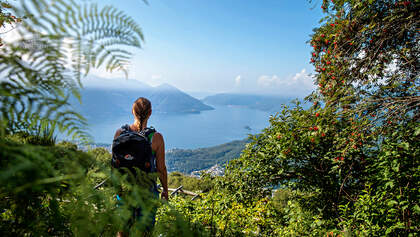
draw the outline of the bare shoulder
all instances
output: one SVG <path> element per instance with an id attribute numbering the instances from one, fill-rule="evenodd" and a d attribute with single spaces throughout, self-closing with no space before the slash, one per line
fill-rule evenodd
<path id="1" fill-rule="evenodd" d="M 162 134 L 158 132 L 156 132 L 153 137 L 152 144 L 152 148 L 155 152 L 156 151 L 160 149 L 164 149 L 164 139 Z"/>
<path id="2" fill-rule="evenodd" d="M 164 139 L 162 134 L 158 132 L 156 132 L 153 136 L 153 141 L 155 141 L 159 143 L 165 142 L 164 141 Z"/>

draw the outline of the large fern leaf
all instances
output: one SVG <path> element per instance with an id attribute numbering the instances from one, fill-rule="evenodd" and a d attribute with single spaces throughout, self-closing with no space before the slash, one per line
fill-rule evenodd
<path id="1" fill-rule="evenodd" d="M 0 133 L 4 134 L 12 127 L 19 126 L 21 121 L 33 121 L 34 115 L 42 121 L 49 120 L 62 131 L 66 131 L 77 137 L 87 138 L 85 131 L 86 122 L 84 118 L 73 111 L 68 102 L 70 95 L 80 99 L 81 77 L 85 76 L 92 67 L 104 67 L 110 71 L 120 70 L 126 74 L 131 56 L 130 47 L 140 48 L 144 38 L 140 27 L 133 19 L 110 5 L 100 9 L 94 4 L 86 4 L 82 5 L 72 0 L 22 0 L 12 8 L 15 15 L 26 17 L 20 26 L 15 29 L 18 40 L 6 43 L 0 50 L 0 74 L 2 78 L 0 92 L 1 118 Z"/>

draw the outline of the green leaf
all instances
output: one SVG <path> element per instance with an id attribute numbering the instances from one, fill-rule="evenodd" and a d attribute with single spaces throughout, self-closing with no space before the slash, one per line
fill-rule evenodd
<path id="1" fill-rule="evenodd" d="M 1 2 L 1 6 L 4 8 L 9 8 L 9 9 L 13 7 L 9 4 L 5 2 Z"/>
<path id="2" fill-rule="evenodd" d="M 391 201 L 388 201 L 387 205 L 391 207 L 397 205 L 398 203 L 398 202 L 394 200 L 389 200 Z"/>
<path id="3" fill-rule="evenodd" d="M 418 204 L 416 204 L 413 209 L 416 214 L 419 215 L 420 213 L 420 208 Z"/>
<path id="4" fill-rule="evenodd" d="M 420 126 L 416 128 L 414 134 L 414 136 L 419 136 L 420 134 Z"/>

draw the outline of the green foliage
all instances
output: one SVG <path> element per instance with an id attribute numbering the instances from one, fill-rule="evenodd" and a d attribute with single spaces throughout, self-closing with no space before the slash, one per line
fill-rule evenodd
<path id="1" fill-rule="evenodd" d="M 109 180 L 109 178 L 111 171 L 111 167 L 110 163 L 111 159 L 111 154 L 104 148 L 96 148 L 88 151 L 87 153 L 93 157 L 94 157 L 97 162 L 94 166 L 90 167 L 90 168 L 87 175 L 91 181 L 98 185 L 102 182 L 105 181 L 105 182 Z"/>
<path id="2" fill-rule="evenodd" d="M 160 204 L 158 200 L 149 194 L 150 180 L 145 174 L 135 178 L 127 174 L 122 176 L 117 172 L 112 172 L 110 165 L 110 154 L 105 148 L 97 148 L 84 152 L 78 150 L 75 144 L 68 142 L 61 142 L 56 145 L 41 146 L 30 144 L 28 140 L 18 135 L 13 135 L 4 140 L 0 140 L 0 155 L 2 159 L 0 163 L 0 207 L 2 211 L 0 215 L 1 222 L 0 233 L 11 235 L 26 235 L 30 233 L 40 235 L 92 235 L 115 236 L 117 231 L 124 231 L 133 235 L 138 235 L 145 232 L 151 221 L 150 214 L 155 212 Z M 164 208 L 158 212 L 166 214 L 160 215 L 162 220 L 152 233 L 157 235 L 176 236 L 175 233 L 188 233 L 192 236 L 197 236 L 197 230 L 194 231 L 178 212 Z M 127 224 L 132 214 L 131 207 L 141 207 L 143 216 L 129 229 Z M 119 192 L 123 201 L 118 203 L 115 196 Z M 107 181 L 97 189 L 93 188 L 105 180 Z M 156 175 L 152 175 L 151 179 L 156 179 Z"/>
<path id="3" fill-rule="evenodd" d="M 370 171 L 369 179 L 364 189 L 354 204 L 350 203 L 342 207 L 343 211 L 343 220 L 340 224 L 354 232 L 367 236 L 373 233 L 380 235 L 389 235 L 408 236 L 418 232 L 419 228 L 418 224 L 420 220 L 419 203 L 420 192 L 418 188 L 420 181 L 420 161 L 418 158 L 420 154 L 420 147 L 418 146 L 419 136 L 414 133 L 419 126 L 414 122 L 389 128 L 385 132 L 386 136 L 378 151 L 374 161 L 366 168 Z"/>
<path id="4" fill-rule="evenodd" d="M 10 12 L 19 17 L 26 17 L 14 31 L 18 38 L 12 42 L 5 42 L 0 49 L 0 72 L 4 78 L 0 83 L 0 104 L 2 105 L 0 113 L 0 134 L 12 133 L 16 130 L 30 130 L 32 126 L 27 126 L 21 121 L 30 121 L 36 124 L 40 121 L 51 122 L 50 126 L 54 126 L 60 130 L 84 139 L 88 138 L 85 128 L 86 122 L 79 114 L 73 112 L 68 102 L 68 98 L 73 95 L 79 98 L 80 78 L 88 73 L 91 67 L 98 67 L 104 64 L 109 71 L 120 70 L 127 72 L 127 65 L 131 52 L 124 49 L 128 47 L 140 47 L 143 36 L 139 26 L 129 17 L 112 7 L 105 7 L 99 10 L 95 4 L 81 5 L 73 1 L 57 1 L 22 1 L 18 4 L 8 5 Z M 2 16 L 5 15 L 2 4 Z"/>
<path id="5" fill-rule="evenodd" d="M 148 190 L 149 182 L 147 176 L 140 176 L 136 178 L 129 175 L 121 175 L 117 172 L 110 172 L 110 165 L 105 166 L 103 161 L 109 154 L 100 149 L 95 149 L 87 153 L 77 150 L 70 143 L 61 143 L 56 146 L 40 146 L 28 144 L 24 144 L 2 139 L 0 143 L 0 154 L 2 158 L 0 162 L 0 207 L 2 211 L 0 215 L 1 222 L 0 233 L 7 233 L 11 236 L 32 234 L 41 235 L 59 235 L 63 236 L 74 235 L 115 236 L 116 232 L 124 230 L 136 235 L 145 232 L 151 220 L 149 213 L 155 212 L 159 205 L 157 198 L 153 198 Z M 130 229 L 126 225 L 132 214 L 131 207 L 141 207 L 143 216 Z M 104 174 L 109 177 L 109 181 L 95 191 L 94 187 Z M 118 193 L 122 194 L 122 202 L 118 202 L 114 196 Z"/>
<path id="6" fill-rule="evenodd" d="M 78 146 L 75 144 L 71 142 L 67 141 L 61 141 L 55 145 L 65 148 L 69 150 L 73 150 L 74 151 L 78 150 Z"/>
<path id="7" fill-rule="evenodd" d="M 56 129 L 56 123 L 43 119 L 41 119 L 37 116 L 31 116 L 31 119 L 28 121 L 20 121 L 14 124 L 20 124 L 17 126 L 10 125 L 8 128 L 10 134 L 5 137 L 14 140 L 18 142 L 21 142 L 25 144 L 42 145 L 55 145 L 56 141 L 55 133 Z"/>
<path id="8" fill-rule="evenodd" d="M 182 185 L 184 190 L 195 191 L 208 191 L 212 188 L 213 184 L 209 178 L 204 177 L 200 178 L 183 175 L 182 173 L 178 172 L 170 172 L 168 176 L 168 186 L 171 188 L 177 188 Z"/>
<path id="9" fill-rule="evenodd" d="M 299 106 L 292 109 L 284 108 L 282 112 L 270 119 L 270 125 L 263 133 L 253 137 L 253 142 L 248 144 L 241 157 L 229 163 L 223 185 L 241 200 L 248 201 L 257 197 L 261 198 L 271 193 L 270 188 L 279 186 L 313 193 L 313 200 L 319 200 L 322 204 L 315 207 L 321 209 L 324 215 L 329 218 L 338 216 L 338 205 L 352 198 L 352 194 L 363 186 L 365 174 L 363 167 L 366 158 L 369 154 L 369 140 L 364 140 L 365 148 L 356 146 L 349 150 L 343 149 L 338 145 L 340 140 L 350 141 L 347 136 L 349 128 L 356 120 L 340 119 L 335 118 L 334 111 L 330 111 L 316 107 L 306 110 Z M 243 182 L 235 182 L 240 179 Z"/>
<path id="10" fill-rule="evenodd" d="M 291 200 L 287 201 L 287 206 L 279 208 L 275 199 L 265 198 L 248 203 L 244 203 L 237 200 L 231 195 L 220 190 L 214 191 L 214 190 L 206 194 L 202 194 L 200 199 L 190 200 L 177 197 L 171 200 L 172 210 L 177 211 L 176 213 L 181 213 L 190 224 L 190 229 L 196 230 L 200 230 L 201 235 L 220 236 L 321 236 L 326 230 L 321 226 L 326 222 L 320 219 L 320 215 L 315 215 L 306 209 L 302 208 L 296 200 Z"/>
<path id="11" fill-rule="evenodd" d="M 322 7 L 327 15 L 322 21 L 322 25 L 314 31 L 311 41 L 313 48 L 311 61 L 316 69 L 316 81 L 319 86 L 316 97 L 326 101 L 327 105 L 343 107 L 348 115 L 356 113 L 360 116 L 373 116 L 397 122 L 401 115 L 413 113 L 415 119 L 419 119 L 420 88 L 418 59 L 419 51 L 419 17 L 420 3 L 415 1 L 376 0 L 368 1 L 330 1 L 324 0 Z"/>
<path id="12" fill-rule="evenodd" d="M 182 236 L 209 236 L 208 231 L 201 225 L 192 223 L 186 219 L 185 215 L 178 211 L 179 207 L 186 203 L 184 200 L 179 198 L 174 199 L 176 200 L 171 200 L 170 205 L 165 205 L 161 207 L 158 211 L 157 216 L 157 222 L 154 233 L 158 236 L 157 232 L 163 236 L 173 237 Z"/>
<path id="13" fill-rule="evenodd" d="M 65 217 L 62 213 L 64 208 L 59 205 L 60 198 L 71 198 L 66 195 L 67 191 L 70 187 L 70 180 L 80 180 L 83 176 L 86 170 L 83 168 L 90 164 L 92 160 L 84 154 L 74 151 L 65 150 L 59 147 L 45 147 L 29 145 L 23 145 L 2 140 L 1 143 L 1 192 L 1 209 L 3 210 L 2 219 L 1 232 L 6 233 L 22 235 L 25 233 L 37 233 L 47 235 L 50 230 L 54 234 L 64 233 L 70 229 L 63 220 Z M 54 226 L 54 230 L 49 229 Z"/>

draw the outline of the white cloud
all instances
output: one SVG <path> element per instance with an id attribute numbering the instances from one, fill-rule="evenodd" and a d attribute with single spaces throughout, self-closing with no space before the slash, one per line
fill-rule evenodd
<path id="1" fill-rule="evenodd" d="M 297 96 L 298 95 L 303 96 L 309 94 L 315 87 L 313 83 L 313 77 L 305 70 L 307 69 L 303 69 L 292 76 L 286 77 L 280 77 L 277 75 L 261 75 L 257 80 L 257 85 L 262 89 L 268 92 L 272 93 Z"/>
<path id="2" fill-rule="evenodd" d="M 302 70 L 294 75 L 292 79 L 291 84 L 295 84 L 302 85 L 308 87 L 313 87 L 313 82 L 314 78 L 307 73 L 306 70 L 307 69 L 302 69 Z"/>
<path id="3" fill-rule="evenodd" d="M 244 79 L 240 76 L 242 75 L 238 75 L 235 79 L 235 86 L 238 87 L 242 84 L 243 80 Z"/>
<path id="4" fill-rule="evenodd" d="M 267 75 L 263 75 L 258 78 L 257 82 L 260 87 L 264 87 L 263 88 L 276 86 L 282 83 L 280 78 L 276 75 L 269 76 Z"/>

